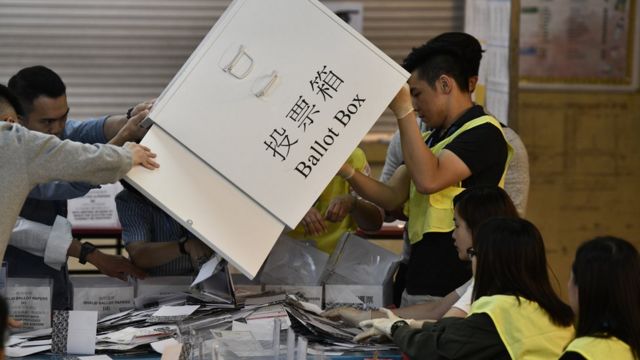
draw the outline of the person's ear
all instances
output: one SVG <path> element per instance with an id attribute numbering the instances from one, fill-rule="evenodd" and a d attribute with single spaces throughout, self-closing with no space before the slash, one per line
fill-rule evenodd
<path id="1" fill-rule="evenodd" d="M 476 86 L 478 82 L 479 77 L 477 76 L 473 76 L 469 78 L 469 93 L 473 93 L 475 90 Z"/>
<path id="2" fill-rule="evenodd" d="M 446 94 L 450 92 L 451 88 L 451 86 L 449 80 L 446 76 L 442 76 L 440 79 L 441 91 Z"/>

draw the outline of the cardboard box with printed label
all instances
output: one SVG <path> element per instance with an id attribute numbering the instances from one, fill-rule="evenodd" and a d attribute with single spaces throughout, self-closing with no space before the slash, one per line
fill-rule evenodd
<path id="1" fill-rule="evenodd" d="M 391 252 L 351 233 L 346 233 L 342 238 L 330 258 L 324 275 L 325 289 L 325 308 L 331 308 L 344 305 L 354 305 L 364 309 L 384 306 L 392 303 L 392 279 L 401 257 Z"/>

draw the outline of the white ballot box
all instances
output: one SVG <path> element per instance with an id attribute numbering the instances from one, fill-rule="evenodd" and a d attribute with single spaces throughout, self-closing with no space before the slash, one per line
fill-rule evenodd
<path id="1" fill-rule="evenodd" d="M 149 117 L 156 124 L 153 136 L 167 138 L 160 144 L 145 139 L 144 143 L 161 147 L 172 142 L 171 149 L 183 147 L 184 159 L 171 154 L 169 161 L 178 163 L 173 170 L 187 172 L 184 176 L 161 170 L 167 160 L 160 155 L 161 171 L 154 175 L 135 170 L 129 177 L 136 186 L 248 276 L 253 277 L 266 257 L 284 224 L 294 228 L 342 164 L 382 113 L 409 75 L 396 63 L 316 0 L 234 0 L 158 99 Z M 242 219 L 228 224 L 210 217 L 199 217 L 190 208 L 214 208 L 207 213 L 225 212 L 223 219 L 238 218 Z M 201 184 L 178 182 L 177 177 L 200 176 L 207 172 L 212 179 Z M 194 158 L 198 163 L 196 172 L 185 167 L 186 158 Z M 202 205 L 167 199 L 172 197 L 193 198 Z M 215 200 L 220 196 L 244 198 L 234 202 Z M 255 236 L 249 227 L 264 227 L 260 236 Z"/>

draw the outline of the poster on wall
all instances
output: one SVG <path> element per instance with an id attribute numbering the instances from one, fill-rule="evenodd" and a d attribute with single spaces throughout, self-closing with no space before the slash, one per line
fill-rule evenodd
<path id="1" fill-rule="evenodd" d="M 520 84 L 523 88 L 596 90 L 601 89 L 632 90 L 638 88 L 638 73 L 640 32 L 637 0 L 523 0 L 521 4 L 520 31 Z"/>
<path id="2" fill-rule="evenodd" d="M 485 107 L 485 110 L 507 125 L 509 121 L 509 56 L 511 13 L 511 0 L 465 0 L 465 31 L 478 39 L 483 47 L 484 53 L 480 65 L 478 81 L 473 96 L 474 102 Z"/>
<path id="3" fill-rule="evenodd" d="M 115 197 L 123 188 L 120 183 L 102 185 L 100 188 L 93 189 L 84 196 L 79 198 L 73 199 L 68 201 L 68 218 L 72 225 L 76 229 L 119 229 L 120 227 L 115 201 Z"/>

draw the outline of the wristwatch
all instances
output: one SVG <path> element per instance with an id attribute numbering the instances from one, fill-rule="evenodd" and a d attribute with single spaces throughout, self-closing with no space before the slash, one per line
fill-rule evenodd
<path id="1" fill-rule="evenodd" d="M 81 245 L 79 258 L 79 262 L 82 264 L 86 264 L 87 260 L 87 256 L 93 252 L 98 249 L 94 246 L 94 245 L 88 242 L 83 242 Z"/>
<path id="2" fill-rule="evenodd" d="M 393 335 L 397 329 L 401 328 L 400 327 L 406 326 L 409 324 L 404 320 L 399 320 L 395 322 L 394 322 L 391 327 L 390 330 L 390 335 L 393 336 Z"/>
<path id="3" fill-rule="evenodd" d="M 188 255 L 188 253 L 185 246 L 187 241 L 190 239 L 186 236 L 180 239 L 178 244 L 179 246 L 180 253 L 184 255 Z"/>

